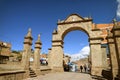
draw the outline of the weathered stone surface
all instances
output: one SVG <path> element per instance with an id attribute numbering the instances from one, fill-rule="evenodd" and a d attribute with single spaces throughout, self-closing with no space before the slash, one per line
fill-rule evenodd
<path id="1" fill-rule="evenodd" d="M 24 77 L 25 71 L 21 71 L 23 70 L 19 71 L 21 70 L 17 71 L 10 71 L 0 72 L 0 80 L 20 80 L 24 79 Z"/>
<path id="2" fill-rule="evenodd" d="M 105 46 L 100 47 L 102 48 L 102 59 L 103 65 L 103 69 L 107 69 L 108 68 L 107 57 L 107 51 Z"/>
<path id="3" fill-rule="evenodd" d="M 115 77 L 117 75 L 118 71 L 118 63 L 116 53 L 115 46 L 114 42 L 111 42 L 114 40 L 110 39 L 108 43 L 110 52 L 110 57 L 112 70 L 113 77 Z"/>
<path id="4" fill-rule="evenodd" d="M 59 21 L 58 24 L 57 30 L 53 32 L 52 43 L 52 47 L 50 52 L 49 53 L 49 57 L 50 55 L 49 60 L 49 66 L 51 66 L 54 71 L 62 71 L 63 63 L 63 54 L 64 54 L 63 50 L 62 46 L 63 48 L 63 42 L 64 38 L 68 32 L 69 33 L 71 31 L 75 30 L 79 30 L 83 31 L 88 35 L 90 39 L 91 50 L 91 54 L 90 58 L 91 56 L 92 68 L 92 75 L 101 75 L 102 67 L 103 69 L 102 63 L 102 59 L 101 44 L 101 30 L 94 30 L 92 29 L 93 25 L 92 20 L 91 18 L 83 18 L 80 16 L 76 14 L 70 14 L 72 15 L 68 16 L 68 18 L 62 21 Z"/>
<path id="5" fill-rule="evenodd" d="M 114 42 L 115 46 L 116 53 L 118 64 L 118 72 L 117 76 L 120 80 L 120 25 L 116 24 L 114 24 L 114 27 L 112 31 L 114 40 L 115 44 Z"/>
<path id="6" fill-rule="evenodd" d="M 25 70 L 29 70 L 29 68 L 30 62 L 29 62 L 31 51 L 32 39 L 33 39 L 31 33 L 31 29 L 29 29 L 27 34 L 24 39 L 24 48 L 22 56 L 22 64 L 21 64 L 23 69 Z"/>
<path id="7" fill-rule="evenodd" d="M 33 69 L 37 75 L 40 75 L 40 56 L 41 46 L 40 35 L 38 35 L 38 39 L 35 44 L 35 48 L 34 57 Z"/>

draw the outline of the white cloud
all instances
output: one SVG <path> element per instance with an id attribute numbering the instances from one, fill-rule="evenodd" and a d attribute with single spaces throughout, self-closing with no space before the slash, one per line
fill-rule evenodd
<path id="1" fill-rule="evenodd" d="M 86 57 L 89 55 L 90 51 L 90 50 L 89 46 L 86 46 L 77 53 L 71 55 L 67 53 L 64 54 L 67 55 L 71 56 L 71 61 L 75 61 Z"/>
<path id="2" fill-rule="evenodd" d="M 117 0 L 118 4 L 117 9 L 117 17 L 120 18 L 120 0 Z"/>

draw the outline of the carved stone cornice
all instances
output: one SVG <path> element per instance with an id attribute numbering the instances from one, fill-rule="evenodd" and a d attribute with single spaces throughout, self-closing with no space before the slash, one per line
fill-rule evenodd
<path id="1" fill-rule="evenodd" d="M 58 47 L 59 46 L 63 48 L 63 46 L 61 45 L 52 45 L 52 47 Z"/>
<path id="2" fill-rule="evenodd" d="M 54 40 L 51 42 L 55 43 L 53 42 L 61 42 L 63 44 L 64 43 L 63 40 Z"/>
<path id="3" fill-rule="evenodd" d="M 102 43 L 90 43 L 90 45 L 100 45 Z"/>
<path id="4" fill-rule="evenodd" d="M 100 31 L 100 29 L 92 29 L 92 31 Z"/>
<path id="5" fill-rule="evenodd" d="M 103 38 L 101 37 L 96 37 L 92 38 L 89 38 L 89 40 L 103 40 Z"/>
<path id="6" fill-rule="evenodd" d="M 77 23 L 86 22 L 92 21 L 92 19 L 86 19 L 88 20 L 84 20 L 74 21 L 64 22 L 60 22 L 56 24 L 58 25 L 62 25 L 67 24 Z"/>

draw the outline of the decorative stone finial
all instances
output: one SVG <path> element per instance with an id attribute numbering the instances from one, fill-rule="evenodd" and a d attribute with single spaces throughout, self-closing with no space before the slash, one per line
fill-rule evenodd
<path id="1" fill-rule="evenodd" d="M 29 28 L 28 31 L 31 32 L 31 28 Z"/>
<path id="2" fill-rule="evenodd" d="M 35 48 L 39 48 L 40 49 L 42 44 L 40 40 L 40 35 L 39 33 L 37 41 L 35 43 Z"/>
<path id="3" fill-rule="evenodd" d="M 60 21 L 60 19 L 58 19 L 58 24 Z"/>
<path id="4" fill-rule="evenodd" d="M 31 27 L 30 29 L 29 27 L 28 32 L 26 36 L 27 37 L 32 37 L 31 33 L 32 33 Z"/>
<path id="5" fill-rule="evenodd" d="M 40 34 L 38 34 L 38 38 L 40 38 Z"/>
<path id="6" fill-rule="evenodd" d="M 40 41 L 40 33 L 38 36 L 38 41 Z"/>
<path id="7" fill-rule="evenodd" d="M 53 34 L 57 34 L 57 30 L 55 29 L 54 28 Z"/>
<path id="8" fill-rule="evenodd" d="M 53 33 L 56 33 L 56 29 L 54 29 Z"/>
<path id="9" fill-rule="evenodd" d="M 38 40 L 35 42 L 40 42 L 41 44 L 40 37 L 40 33 L 38 36 Z"/>
<path id="10" fill-rule="evenodd" d="M 24 44 L 28 44 L 32 45 L 32 41 L 33 39 L 31 33 L 32 35 L 31 31 L 31 27 L 30 29 L 29 27 L 27 35 L 24 37 Z"/>

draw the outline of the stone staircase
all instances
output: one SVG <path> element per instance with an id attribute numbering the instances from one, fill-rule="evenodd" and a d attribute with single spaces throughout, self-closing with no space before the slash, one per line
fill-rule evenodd
<path id="1" fill-rule="evenodd" d="M 37 77 L 36 73 L 30 68 L 29 69 L 29 74 L 30 72 L 29 76 L 32 78 L 33 77 Z"/>

